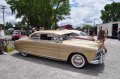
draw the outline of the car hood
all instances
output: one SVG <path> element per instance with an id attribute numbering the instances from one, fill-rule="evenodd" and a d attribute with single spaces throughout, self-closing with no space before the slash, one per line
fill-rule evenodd
<path id="1" fill-rule="evenodd" d="M 73 40 L 69 40 L 63 41 L 63 44 L 72 45 L 73 46 L 86 47 L 93 47 L 98 48 L 99 46 L 99 44 L 97 42 L 93 41 L 84 40 L 80 39 L 71 39 Z"/>

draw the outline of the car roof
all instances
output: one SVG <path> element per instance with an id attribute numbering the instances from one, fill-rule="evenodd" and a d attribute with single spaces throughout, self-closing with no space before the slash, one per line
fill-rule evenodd
<path id="1" fill-rule="evenodd" d="M 60 35 L 72 33 L 72 32 L 65 30 L 43 30 L 34 32 L 35 33 L 48 34 L 55 34 Z"/>
<path id="2" fill-rule="evenodd" d="M 73 30 L 67 30 L 73 33 L 79 33 L 83 31 Z"/>

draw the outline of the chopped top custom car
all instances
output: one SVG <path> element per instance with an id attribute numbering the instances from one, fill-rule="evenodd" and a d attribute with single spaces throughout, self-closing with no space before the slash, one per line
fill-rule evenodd
<path id="1" fill-rule="evenodd" d="M 33 33 L 27 38 L 22 38 L 14 42 L 14 47 L 15 45 L 16 50 L 20 51 L 20 52 L 23 56 L 27 56 L 29 54 L 37 55 L 39 56 L 46 57 L 50 58 L 57 59 L 65 61 L 70 61 L 73 66 L 77 68 L 81 68 L 85 66 L 88 63 L 94 64 L 98 64 L 103 63 L 105 55 L 104 49 L 101 47 L 98 51 L 99 44 L 93 41 L 83 40 L 77 39 L 73 39 L 70 32 L 63 30 L 58 31 L 52 30 L 47 30 L 43 31 L 38 31 Z"/>

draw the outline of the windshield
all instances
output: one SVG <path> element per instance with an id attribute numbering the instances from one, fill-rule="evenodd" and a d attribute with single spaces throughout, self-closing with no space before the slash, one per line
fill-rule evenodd
<path id="1" fill-rule="evenodd" d="M 80 32 L 80 36 L 89 36 L 84 32 Z"/>

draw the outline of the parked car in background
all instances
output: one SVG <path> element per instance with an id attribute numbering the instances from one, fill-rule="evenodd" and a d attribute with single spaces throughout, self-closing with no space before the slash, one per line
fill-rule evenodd
<path id="1" fill-rule="evenodd" d="M 86 34 L 86 33 L 81 31 L 75 30 L 67 30 L 71 32 L 72 32 L 72 36 L 77 39 L 82 39 L 86 40 L 95 41 L 95 38 Z"/>
<path id="2" fill-rule="evenodd" d="M 96 64 L 102 64 L 104 62 L 105 52 L 103 48 L 97 42 L 93 41 L 84 40 L 78 39 L 73 39 L 70 32 L 63 30 L 45 30 L 47 31 L 43 30 L 45 31 L 37 31 L 33 33 L 28 37 L 19 39 L 14 42 L 15 49 L 20 52 L 23 56 L 27 56 L 29 54 L 37 55 L 43 57 L 51 58 L 53 59 L 57 59 L 65 61 L 70 61 L 71 65 L 77 68 L 81 68 L 85 66 L 87 63 Z M 99 48 L 101 49 L 98 49 Z"/>
<path id="3" fill-rule="evenodd" d="M 22 33 L 21 30 L 14 30 L 13 34 L 12 35 L 12 40 L 17 40 L 26 35 L 24 34 L 26 33 Z"/>

